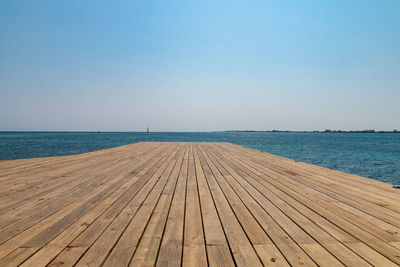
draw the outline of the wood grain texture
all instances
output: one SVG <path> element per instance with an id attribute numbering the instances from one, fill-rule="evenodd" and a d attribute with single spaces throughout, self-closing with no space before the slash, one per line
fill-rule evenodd
<path id="1" fill-rule="evenodd" d="M 69 156 L 0 161 L 0 266 L 244 266 L 400 266 L 400 191 L 385 183 L 300 162 L 228 143 L 196 143 L 146 142 Z"/>

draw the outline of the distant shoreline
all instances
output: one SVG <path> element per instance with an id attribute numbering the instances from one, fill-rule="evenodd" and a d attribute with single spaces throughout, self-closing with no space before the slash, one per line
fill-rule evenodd
<path id="1" fill-rule="evenodd" d="M 400 131 L 399 130 L 387 131 L 365 130 L 352 130 L 348 131 L 342 130 L 328 130 L 320 131 L 316 130 L 312 131 L 301 131 L 283 130 L 227 130 L 221 132 L 258 132 L 277 133 L 396 133 L 400 133 Z"/>
<path id="2" fill-rule="evenodd" d="M 299 131 L 293 130 L 220 130 L 218 131 L 155 131 L 149 133 L 225 133 L 223 132 L 229 133 L 240 132 L 249 133 L 253 132 L 258 133 L 376 133 L 392 133 L 399 134 L 400 130 L 385 131 L 375 130 L 348 130 L 350 131 L 342 130 L 325 130 L 321 131 L 317 130 L 302 130 L 304 131 L 298 130 Z M 26 134 L 39 133 L 147 133 L 144 131 L 0 131 L 0 135 L 4 136 L 7 135 L 13 136 L 17 136 L 17 134 L 21 134 L 28 133 Z"/>

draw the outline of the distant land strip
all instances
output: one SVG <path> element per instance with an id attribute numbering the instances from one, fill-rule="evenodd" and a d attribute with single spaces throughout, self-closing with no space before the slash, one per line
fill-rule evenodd
<path id="1" fill-rule="evenodd" d="M 373 129 L 367 130 L 348 130 L 350 131 L 342 130 L 333 130 L 327 129 L 322 131 L 316 130 L 309 131 L 305 130 L 301 131 L 291 130 L 231 130 L 221 131 L 224 132 L 259 132 L 278 133 L 400 133 L 400 131 L 395 129 L 391 131 L 378 131 Z"/>

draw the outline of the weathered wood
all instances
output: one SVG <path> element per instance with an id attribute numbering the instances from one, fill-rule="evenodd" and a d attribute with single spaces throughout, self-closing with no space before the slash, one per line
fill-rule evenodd
<path id="1" fill-rule="evenodd" d="M 191 145 L 189 153 L 188 170 L 188 175 L 186 199 L 185 225 L 184 236 L 183 261 L 183 266 L 199 266 L 199 267 L 207 265 L 207 258 L 205 245 L 204 234 L 201 217 L 200 203 L 199 201 L 198 190 L 193 152 L 193 145 Z"/>
<path id="2" fill-rule="evenodd" d="M 227 143 L 148 143 L 128 145 L 78 155 L 6 161 L 0 161 L 0 266 L 79 266 L 86 265 L 101 266 L 180 266 L 255 266 L 259 265 L 270 266 L 400 266 L 400 192 L 385 183 L 308 164 Z"/>

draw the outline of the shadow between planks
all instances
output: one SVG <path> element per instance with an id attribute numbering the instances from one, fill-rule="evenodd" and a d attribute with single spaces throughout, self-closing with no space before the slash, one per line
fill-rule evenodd
<path id="1" fill-rule="evenodd" d="M 149 142 L 128 145 L 78 155 L 5 161 L 0 161 L 0 266 L 194 266 L 400 266 L 400 193 L 389 184 L 304 163 L 228 143 L 167 143 Z"/>

